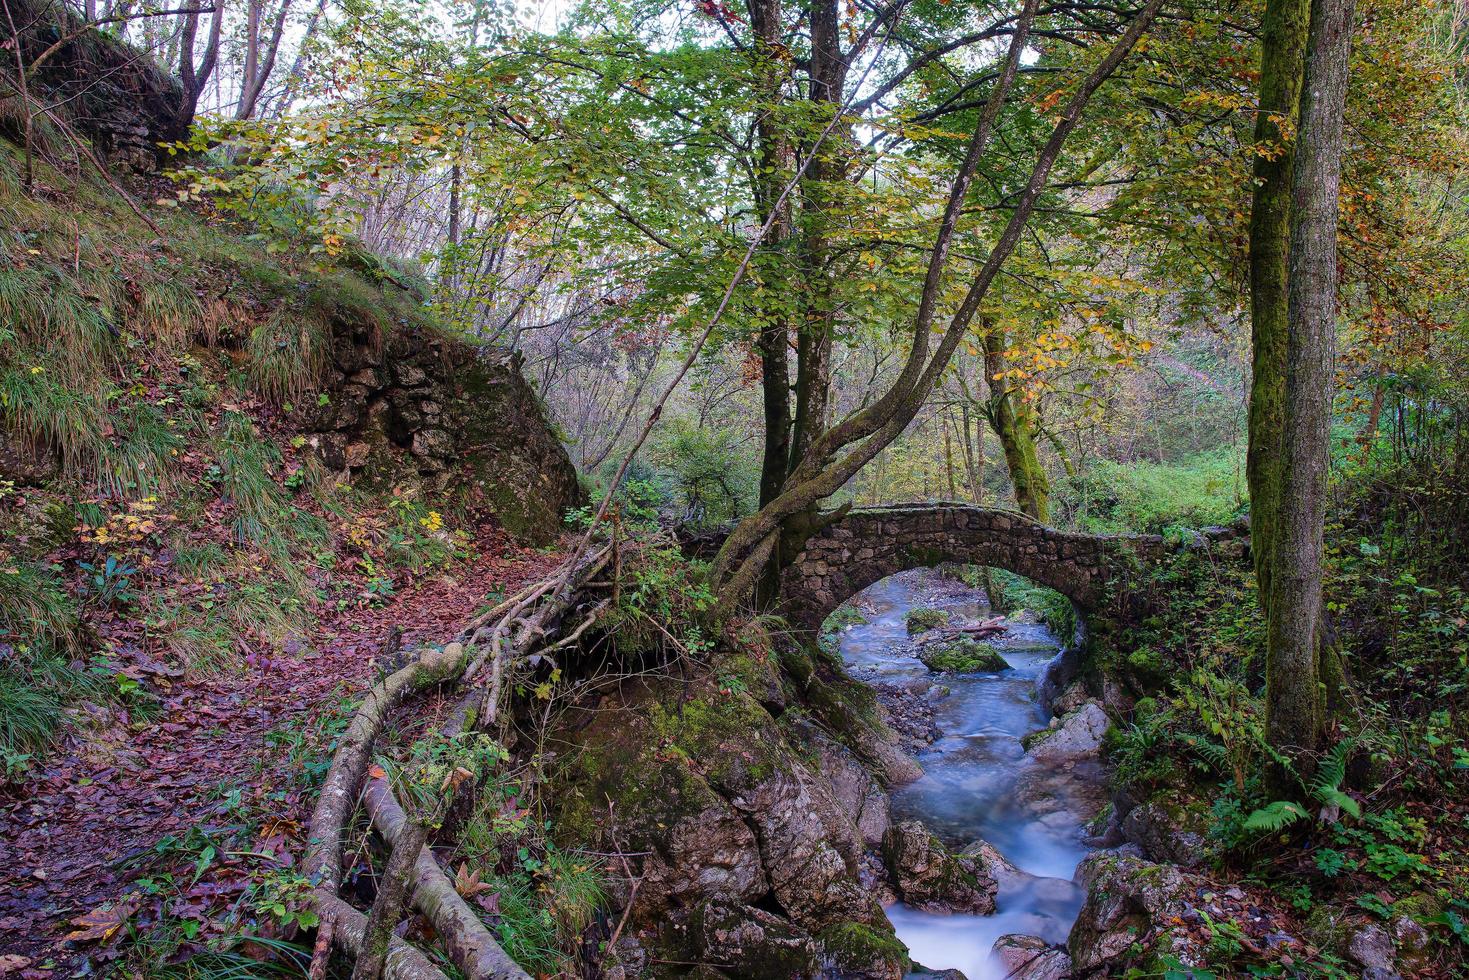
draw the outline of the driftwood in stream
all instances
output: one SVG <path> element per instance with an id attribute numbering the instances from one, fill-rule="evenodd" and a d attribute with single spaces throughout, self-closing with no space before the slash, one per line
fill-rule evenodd
<path id="1" fill-rule="evenodd" d="M 314 973 L 333 945 L 363 963 L 368 975 L 398 980 L 445 980 L 445 974 L 419 949 L 392 935 L 380 968 L 367 940 L 368 917 L 340 896 L 343 843 L 352 813 L 360 797 L 374 827 L 390 849 L 389 868 L 402 871 L 413 906 L 425 915 L 454 967 L 473 980 L 528 980 L 528 975 L 505 953 L 476 914 L 470 909 L 409 822 L 387 779 L 368 770 L 374 747 L 388 713 L 412 695 L 431 686 L 458 686 L 464 691 L 442 730 L 449 734 L 494 727 L 509 680 L 527 659 L 557 649 L 586 630 L 609 603 L 589 598 L 589 592 L 614 588 L 611 582 L 594 583 L 595 577 L 613 563 L 613 545 L 582 552 L 565 565 L 471 621 L 453 641 L 441 649 L 424 649 L 418 658 L 378 682 L 366 695 L 336 752 L 311 821 L 303 872 L 317 883 L 314 894 L 321 930 Z"/>
<path id="2" fill-rule="evenodd" d="M 999 616 L 973 624 L 945 625 L 926 630 L 915 640 L 918 647 L 941 643 L 949 643 L 959 639 L 982 640 L 1008 632 L 1008 627 L 1004 621 L 1005 617 Z"/>

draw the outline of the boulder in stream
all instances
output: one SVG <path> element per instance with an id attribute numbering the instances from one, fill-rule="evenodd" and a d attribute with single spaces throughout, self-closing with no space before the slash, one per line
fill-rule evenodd
<path id="1" fill-rule="evenodd" d="M 1090 702 L 1060 720 L 1057 726 L 1026 737 L 1023 742 L 1030 755 L 1038 761 L 1053 763 L 1066 762 L 1099 755 L 1103 738 L 1110 722 L 1103 708 L 1094 702 Z"/>
<path id="2" fill-rule="evenodd" d="M 1072 976 L 1072 965 L 1070 957 L 1065 950 L 1050 946 L 1040 937 L 1017 934 L 1007 934 L 996 940 L 991 951 L 991 956 L 1004 971 L 1007 980 L 1066 980 Z"/>
<path id="3" fill-rule="evenodd" d="M 908 635 L 912 636 L 947 625 L 949 621 L 949 613 L 945 610 L 928 607 L 917 607 L 908 611 L 905 617 L 905 624 Z"/>
<path id="4" fill-rule="evenodd" d="M 976 859 L 954 854 L 918 821 L 908 820 L 889 827 L 883 839 L 883 857 L 897 892 L 904 902 L 918 910 L 931 912 L 966 912 L 987 915 L 994 912 L 997 882 Z"/>
<path id="5" fill-rule="evenodd" d="M 917 657 L 932 671 L 940 673 L 990 673 L 1009 669 L 1008 663 L 991 644 L 962 637 L 919 646 Z"/>

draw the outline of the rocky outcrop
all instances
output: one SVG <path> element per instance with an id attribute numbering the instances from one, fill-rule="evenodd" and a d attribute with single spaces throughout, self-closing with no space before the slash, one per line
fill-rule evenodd
<path id="1" fill-rule="evenodd" d="M 1066 951 L 1051 946 L 1037 936 L 1010 934 L 996 940 L 991 950 L 991 956 L 1008 980 L 1068 980 L 1072 974 L 1072 966 L 1070 958 Z"/>
<path id="2" fill-rule="evenodd" d="M 559 808 L 555 824 L 571 844 L 643 854 L 629 928 L 661 959 L 718 964 L 731 976 L 842 977 L 900 980 L 908 959 L 876 900 L 876 884 L 863 856 L 886 830 L 889 777 L 879 757 L 862 747 L 891 741 L 865 691 L 804 654 L 789 655 L 799 669 L 777 670 L 773 657 L 723 653 L 708 675 L 692 678 L 652 677 L 591 709 L 553 740 L 568 747 L 547 797 Z M 632 896 L 628 880 L 613 883 L 613 900 L 624 905 Z"/>
<path id="3" fill-rule="evenodd" d="M 1191 907 L 1196 888 L 1184 874 L 1174 867 L 1152 863 L 1135 857 L 1104 852 L 1089 856 L 1077 870 L 1077 880 L 1087 889 L 1087 897 L 1069 936 L 1068 949 L 1077 977 L 1119 976 L 1127 965 L 1140 957 L 1147 959 L 1166 953 L 1186 964 L 1199 965 L 1203 959 L 1186 932 L 1175 927 L 1192 914 Z"/>
<path id="4" fill-rule="evenodd" d="M 904 821 L 889 828 L 883 839 L 883 858 L 897 893 L 904 902 L 922 911 L 945 912 L 966 912 L 987 915 L 994 911 L 997 882 L 979 862 L 972 858 L 954 854 L 918 821 Z"/>
<path id="5" fill-rule="evenodd" d="M 474 347 L 421 324 L 395 324 L 385 330 L 350 308 L 330 307 L 320 312 L 330 333 L 330 364 L 323 374 L 320 398 L 297 409 L 296 417 L 324 463 L 332 470 L 349 473 L 355 480 L 386 487 L 406 480 L 465 493 L 467 503 L 490 506 L 509 533 L 528 543 L 543 544 L 561 532 L 566 511 L 580 504 L 582 495 L 572 463 L 547 421 L 537 396 L 520 375 L 518 358 L 505 352 Z"/>
<path id="6" fill-rule="evenodd" d="M 1197 867 L 1215 852 L 1208 838 L 1208 816 L 1196 808 L 1188 808 L 1171 800 L 1158 798 L 1134 807 L 1121 819 L 1120 830 L 1125 839 L 1138 845 L 1149 858 L 1187 868 Z"/>

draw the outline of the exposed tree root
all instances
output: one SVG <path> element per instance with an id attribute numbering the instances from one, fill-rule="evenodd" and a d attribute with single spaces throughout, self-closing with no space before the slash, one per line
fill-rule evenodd
<path id="1" fill-rule="evenodd" d="M 323 933 L 329 942 L 355 958 L 364 955 L 368 917 L 340 897 L 343 838 L 360 793 L 373 826 L 394 851 L 392 863 L 402 868 L 407 855 L 395 853 L 397 842 L 406 838 L 412 848 L 419 835 L 403 832 L 409 821 L 386 777 L 367 777 L 372 750 L 389 712 L 413 693 L 436 684 L 451 683 L 468 687 L 443 728 L 449 733 L 494 727 L 509 676 L 524 659 L 559 648 L 583 633 L 608 605 L 600 601 L 559 641 L 553 641 L 567 613 L 578 605 L 584 592 L 606 584 L 589 584 L 613 559 L 612 545 L 580 556 L 471 621 L 455 640 L 441 649 L 426 649 L 418 659 L 375 684 L 355 714 L 334 757 L 313 815 L 303 871 L 317 883 L 314 894 Z M 528 980 L 528 974 L 501 948 L 477 914 L 465 902 L 420 838 L 406 879 L 414 906 L 427 917 L 452 963 L 469 978 L 493 980 Z M 395 937 L 390 942 L 382 974 L 392 980 L 442 980 L 444 975 L 422 951 Z"/>

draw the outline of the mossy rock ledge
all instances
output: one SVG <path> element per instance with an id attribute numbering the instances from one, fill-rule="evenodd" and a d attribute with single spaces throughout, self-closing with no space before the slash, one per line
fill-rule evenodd
<path id="1" fill-rule="evenodd" d="M 910 963 L 863 874 L 866 856 L 886 830 L 889 773 L 870 745 L 893 740 L 867 691 L 839 674 L 828 659 L 810 651 L 755 653 L 719 653 L 708 670 L 690 678 L 646 677 L 570 715 L 548 741 L 561 747 L 545 796 L 562 846 L 641 853 L 640 881 L 628 925 L 613 954 L 624 977 L 712 976 L 711 967 L 737 977 L 841 977 L 900 980 Z M 629 882 L 614 878 L 609 887 L 613 905 L 625 906 L 630 897 Z"/>

